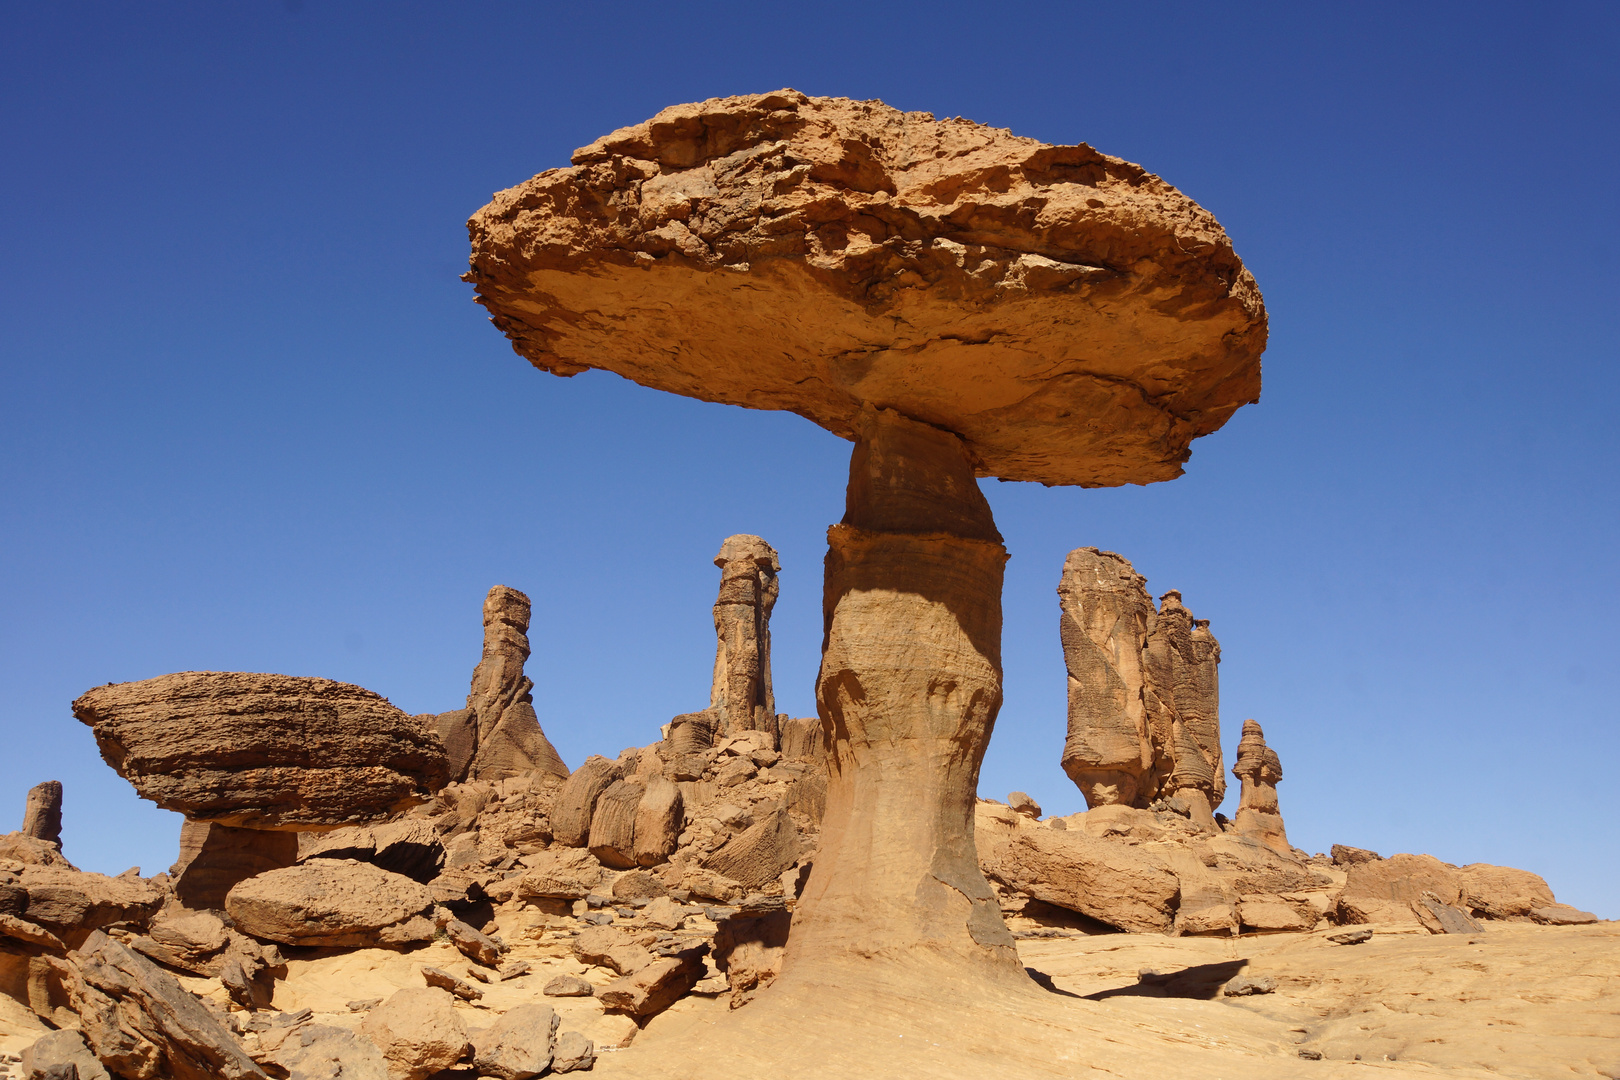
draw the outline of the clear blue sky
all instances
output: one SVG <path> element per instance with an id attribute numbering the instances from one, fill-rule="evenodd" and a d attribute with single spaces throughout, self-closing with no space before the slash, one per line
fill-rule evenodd
<path id="1" fill-rule="evenodd" d="M 982 793 L 1028 790 L 1052 813 L 1084 806 L 1058 766 L 1066 714 L 1055 588 L 1065 552 L 1092 544 L 1129 556 L 1156 593 L 1175 586 L 1220 637 L 1227 756 L 1244 717 L 1259 718 L 1285 764 L 1281 801 L 1293 841 L 1315 851 L 1336 842 L 1532 868 L 1568 902 L 1620 917 L 1615 638 L 1620 305 L 1620 8 L 1612 4 L 343 4 L 4 4 L 0 16 L 0 828 L 16 828 L 27 787 L 49 777 L 66 783 L 66 853 L 87 869 L 158 871 L 175 858 L 178 819 L 142 803 L 101 760 L 67 704 L 91 685 L 189 669 L 281 671 L 357 682 L 415 713 L 459 707 L 480 647 L 480 597 L 498 581 L 534 597 L 536 709 L 567 762 L 655 740 L 659 723 L 707 703 L 718 542 L 734 531 L 764 535 L 784 565 L 775 625 L 777 700 L 796 716 L 812 713 L 824 528 L 840 516 L 848 445 L 796 417 L 690 402 L 597 373 L 557 380 L 518 359 L 470 299 L 464 221 L 496 191 L 566 161 L 573 148 L 676 102 L 786 87 L 975 119 L 1055 143 L 1087 142 L 1154 170 L 1216 213 L 1260 283 L 1272 317 L 1263 400 L 1196 445 L 1185 478 L 1147 488 L 1095 491 L 985 484 L 1012 555 L 1006 590 L 1006 703 L 987 759 Z"/>

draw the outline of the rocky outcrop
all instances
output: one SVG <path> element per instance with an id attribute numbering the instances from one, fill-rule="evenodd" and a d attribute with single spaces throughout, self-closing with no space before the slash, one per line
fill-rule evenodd
<path id="1" fill-rule="evenodd" d="M 777 577 L 780 567 L 776 551 L 760 537 L 740 534 L 726 538 L 714 561 L 723 573 L 713 613 L 717 644 L 710 703 L 716 734 L 724 737 L 752 730 L 768 732 L 774 744 L 778 734 L 771 672 L 769 619 L 779 592 Z"/>
<path id="2" fill-rule="evenodd" d="M 358 947 L 400 945 L 432 939 L 436 927 L 423 915 L 433 907 L 432 893 L 425 886 L 406 878 L 354 860 L 316 859 L 311 862 L 258 875 L 235 886 L 226 897 L 224 908 L 241 931 L 261 940 L 283 944 Z"/>
<path id="3" fill-rule="evenodd" d="M 466 708 L 435 717 L 435 726 L 451 757 L 451 779 L 498 781 L 536 770 L 565 778 L 570 774 L 542 729 L 533 706 L 533 681 L 523 672 L 531 651 L 527 633 L 532 612 L 528 595 L 502 584 L 491 588 L 483 604 L 484 645 L 481 658 L 473 674 Z"/>
<path id="4" fill-rule="evenodd" d="M 74 956 L 69 987 L 73 1010 L 80 1020 L 85 1039 L 101 1063 L 118 1076 L 176 1080 L 267 1080 L 266 1073 L 247 1056 L 225 1027 L 167 972 L 97 931 Z"/>
<path id="5" fill-rule="evenodd" d="M 21 832 L 28 837 L 58 846 L 61 846 L 63 789 L 61 782 L 52 780 L 43 782 L 31 788 L 27 795 Z"/>
<path id="6" fill-rule="evenodd" d="M 1051 146 L 976 123 L 785 90 L 677 106 L 576 151 L 572 167 L 551 170 L 498 195 L 468 223 L 473 249 L 469 281 L 515 349 L 541 369 L 565 375 L 601 367 L 648 386 L 710 401 L 795 411 L 847 439 L 855 436 L 862 403 L 880 404 L 958 435 L 980 475 L 1089 486 L 1152 482 L 1179 476 L 1191 440 L 1219 428 L 1238 406 L 1258 399 L 1266 320 L 1259 293 L 1217 221 L 1203 208 L 1146 170 L 1083 146 Z"/>
<path id="7" fill-rule="evenodd" d="M 145 798 L 193 818 L 238 827 L 295 830 L 379 821 L 430 796 L 448 781 L 448 767 L 443 748 L 435 734 L 373 692 L 327 679 L 242 673 L 188 672 L 141 681 L 94 688 L 73 702 L 74 715 L 92 728 L 104 759 Z"/>
<path id="8" fill-rule="evenodd" d="M 1060 586 L 1060 633 L 1068 669 L 1069 723 L 1061 764 L 1092 807 L 1117 804 L 1145 809 L 1158 800 L 1174 799 L 1205 831 L 1214 831 L 1213 809 L 1221 803 L 1225 790 L 1219 728 L 1217 668 L 1220 652 L 1206 620 L 1194 620 L 1175 590 L 1166 593 L 1157 611 L 1146 593 L 1145 580 L 1122 556 L 1092 548 L 1078 548 L 1067 556 Z"/>
<path id="9" fill-rule="evenodd" d="M 1291 850 L 1280 813 L 1276 788 L 1283 775 L 1278 754 L 1266 744 L 1261 726 L 1252 718 L 1244 722 L 1233 773 L 1242 783 L 1239 809 L 1234 820 L 1237 831 L 1254 836 L 1272 848 L 1284 852 Z"/>

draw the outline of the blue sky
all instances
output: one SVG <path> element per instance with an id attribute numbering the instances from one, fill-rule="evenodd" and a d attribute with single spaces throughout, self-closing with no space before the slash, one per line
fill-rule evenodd
<path id="1" fill-rule="evenodd" d="M 812 713 L 824 528 L 840 516 L 848 445 L 799 418 L 686 401 L 595 372 L 562 380 L 530 369 L 471 303 L 464 222 L 494 191 L 566 162 L 573 148 L 676 102 L 786 87 L 971 118 L 1051 142 L 1084 142 L 1147 166 L 1216 213 L 1261 285 L 1272 318 L 1263 400 L 1196 445 L 1183 479 L 1105 492 L 985 482 L 1011 553 L 1006 590 L 1006 702 L 984 767 L 983 795 L 1028 790 L 1052 813 L 1084 807 L 1058 765 L 1066 715 L 1055 589 L 1066 551 L 1093 544 L 1130 557 L 1156 594 L 1174 586 L 1220 638 L 1227 757 L 1244 717 L 1260 719 L 1286 770 L 1280 796 L 1292 840 L 1314 852 L 1335 842 L 1535 869 L 1569 902 L 1620 918 L 1620 842 L 1616 838 L 1616 404 L 1620 404 L 1619 9 L 1609 4 L 364 4 L 304 3 L 0 6 L 0 734 L 0 829 L 16 827 L 28 786 L 51 777 L 66 783 L 66 853 L 90 870 L 163 869 L 175 858 L 178 818 L 146 805 L 103 763 L 67 703 L 90 686 L 191 669 L 279 671 L 355 681 L 414 713 L 459 707 L 478 653 L 480 597 L 498 581 L 534 597 L 536 710 L 567 762 L 656 740 L 659 723 L 707 702 L 718 542 L 734 531 L 762 534 L 782 553 L 782 594 L 774 624 L 778 704 L 798 716 Z"/>

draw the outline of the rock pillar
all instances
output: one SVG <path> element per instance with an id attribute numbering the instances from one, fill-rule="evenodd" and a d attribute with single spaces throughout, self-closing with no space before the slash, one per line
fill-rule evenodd
<path id="1" fill-rule="evenodd" d="M 1001 701 L 1001 588 L 1006 555 L 966 450 L 956 436 L 891 412 L 868 409 L 862 417 L 852 458 L 845 518 L 829 530 L 824 599 L 824 654 L 817 687 L 818 710 L 832 749 L 826 813 L 814 869 L 796 910 L 782 978 L 810 982 L 832 965 L 915 964 L 932 960 L 1020 983 L 1025 980 L 1011 937 L 976 860 L 973 815 L 980 766 Z"/>
<path id="2" fill-rule="evenodd" d="M 718 641 L 709 706 L 716 720 L 716 733 L 724 737 L 755 729 L 769 733 L 774 747 L 778 736 L 771 671 L 769 619 L 780 589 L 777 578 L 780 568 L 776 551 L 759 536 L 743 534 L 727 537 L 714 561 L 723 573 L 713 617 Z"/>
<path id="3" fill-rule="evenodd" d="M 61 846 L 63 787 L 59 781 L 44 781 L 33 787 L 27 794 L 22 830 L 24 835 Z"/>
<path id="4" fill-rule="evenodd" d="M 1261 726 L 1252 718 L 1244 722 L 1233 772 L 1241 782 L 1240 806 L 1233 823 L 1238 831 L 1255 836 L 1271 847 L 1283 853 L 1291 851 L 1280 812 L 1276 787 L 1283 775 L 1278 754 L 1266 744 Z"/>

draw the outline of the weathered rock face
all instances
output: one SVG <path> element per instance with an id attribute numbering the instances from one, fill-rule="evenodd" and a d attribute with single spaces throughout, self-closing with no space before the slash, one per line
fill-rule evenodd
<path id="1" fill-rule="evenodd" d="M 1244 723 L 1233 772 L 1242 782 L 1239 810 L 1233 822 L 1239 831 L 1254 835 L 1271 847 L 1286 851 L 1289 847 L 1278 803 L 1276 784 L 1283 778 L 1279 756 L 1265 742 L 1261 726 L 1254 719 L 1247 719 Z"/>
<path id="2" fill-rule="evenodd" d="M 882 105 L 782 91 L 678 106 L 575 152 L 574 162 L 501 193 L 469 222 L 474 254 L 468 278 L 516 350 L 542 369 L 565 375 L 602 367 L 648 386 L 706 400 L 794 411 L 846 438 L 854 437 L 862 403 L 884 406 L 959 434 L 982 476 L 1088 486 L 1151 482 L 1179 476 L 1191 439 L 1218 429 L 1238 406 L 1258 399 L 1266 323 L 1259 292 L 1214 217 L 1158 177 L 1085 146 L 1050 146 L 962 119 L 944 121 Z"/>
<path id="3" fill-rule="evenodd" d="M 28 791 L 21 833 L 32 838 L 61 846 L 63 787 L 59 781 L 44 781 Z"/>
<path id="4" fill-rule="evenodd" d="M 1218 709 L 1219 646 L 1204 620 L 1195 620 L 1172 589 L 1155 611 L 1142 578 L 1121 555 L 1083 547 L 1067 556 L 1060 586 L 1060 632 L 1068 670 L 1069 727 L 1061 764 L 1092 807 L 1115 804 L 1146 808 L 1158 799 L 1178 799 L 1195 822 L 1213 831 L 1213 810 L 1225 795 Z"/>
<path id="5" fill-rule="evenodd" d="M 307 863 L 264 873 L 236 885 L 226 897 L 224 907 L 241 931 L 259 939 L 283 944 L 357 947 L 399 945 L 432 939 L 436 928 L 422 915 L 432 907 L 432 895 L 424 885 L 370 865 L 351 860 L 315 859 Z"/>
<path id="6" fill-rule="evenodd" d="M 103 758 L 145 798 L 193 818 L 238 827 L 291 830 L 378 821 L 431 795 L 448 781 L 447 760 L 435 734 L 370 690 L 325 679 L 248 673 L 186 672 L 142 681 L 94 688 L 73 702 L 74 715 L 93 729 Z"/>
<path id="7" fill-rule="evenodd" d="M 528 595 L 501 584 L 490 589 L 483 606 L 484 641 L 482 657 L 474 672 L 465 710 L 442 715 L 439 726 L 445 739 L 466 757 L 465 769 L 451 778 L 496 781 L 536 770 L 567 778 L 569 771 L 543 732 L 533 706 L 533 682 L 523 672 L 531 651 L 527 635 L 532 608 Z"/>
<path id="8" fill-rule="evenodd" d="M 776 551 L 759 536 L 737 535 L 726 538 L 714 561 L 723 574 L 713 614 L 718 642 L 712 685 L 710 709 L 716 719 L 716 733 L 723 737 L 750 730 L 768 731 L 774 741 L 778 736 L 771 671 L 769 619 L 779 592 L 777 577 L 780 567 Z"/>

